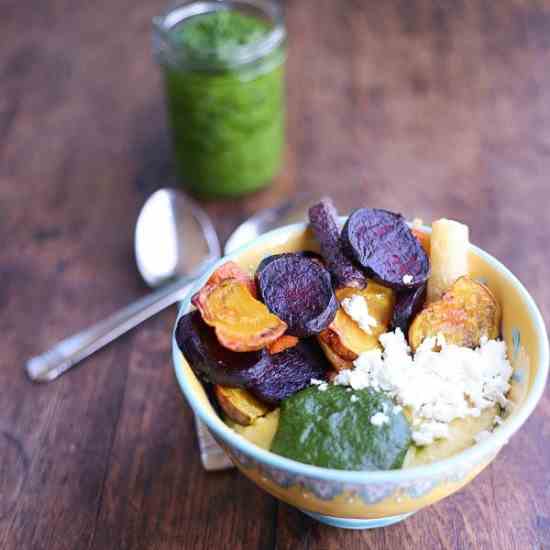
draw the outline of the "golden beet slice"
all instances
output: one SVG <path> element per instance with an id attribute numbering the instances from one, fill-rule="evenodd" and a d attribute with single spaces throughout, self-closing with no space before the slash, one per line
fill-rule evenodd
<path id="1" fill-rule="evenodd" d="M 273 354 L 279 353 L 287 349 L 294 347 L 299 341 L 297 337 L 285 334 L 280 337 L 268 346 L 268 353 Z"/>
<path id="2" fill-rule="evenodd" d="M 378 338 L 381 334 L 387 331 L 391 319 L 395 300 L 393 291 L 370 280 L 366 288 L 360 290 L 348 287 L 338 289 L 335 294 L 340 303 L 345 299 L 357 294 L 363 296 L 367 302 L 369 314 L 377 321 L 377 325 L 372 327 L 370 333 L 365 332 L 340 306 L 335 317 L 329 327 L 320 333 L 319 338 L 326 352 L 326 346 L 344 362 L 339 365 L 345 365 L 356 359 L 360 353 L 379 347 Z M 348 368 L 335 364 L 335 358 L 331 358 L 326 354 L 336 368 Z"/>
<path id="3" fill-rule="evenodd" d="M 220 406 L 228 417 L 238 423 L 245 426 L 253 424 L 256 419 L 265 415 L 270 411 L 270 407 L 255 398 L 251 393 L 244 389 L 219 385 L 214 385 L 214 392 Z"/>
<path id="4" fill-rule="evenodd" d="M 464 275 L 458 279 L 440 299 L 430 304 L 417 315 L 410 327 L 408 335 L 410 345 L 413 351 L 417 349 L 425 338 L 443 334 L 447 343 L 472 348 L 479 346 L 481 337 L 486 336 L 490 339 L 498 337 L 501 317 L 500 307 L 495 297 L 488 287 Z"/>
<path id="5" fill-rule="evenodd" d="M 352 361 L 344 359 L 334 352 L 331 347 L 322 340 L 320 335 L 317 338 L 320 346 L 328 360 L 334 368 L 336 372 L 337 371 L 348 369 L 352 369 L 353 365 Z"/>
<path id="6" fill-rule="evenodd" d="M 216 335 L 221 344 L 229 349 L 242 352 L 259 350 L 276 340 L 286 331 L 287 325 L 275 315 L 271 313 L 263 303 L 253 297 L 246 282 L 235 279 L 226 279 L 214 285 L 207 285 L 197 294 L 193 298 L 192 302 L 199 310 L 205 323 L 215 328 Z"/>
<path id="7" fill-rule="evenodd" d="M 203 290 L 206 288 L 215 286 L 224 280 L 231 279 L 235 279 L 246 284 L 250 291 L 253 297 L 257 297 L 256 285 L 253 277 L 237 264 L 236 262 L 228 261 L 215 270 L 204 285 Z"/>

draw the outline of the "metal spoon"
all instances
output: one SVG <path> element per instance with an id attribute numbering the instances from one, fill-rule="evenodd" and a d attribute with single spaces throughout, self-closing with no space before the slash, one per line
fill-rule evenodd
<path id="1" fill-rule="evenodd" d="M 45 382 L 53 380 L 90 355 L 139 324 L 182 298 L 192 282 L 203 274 L 220 255 L 220 245 L 214 228 L 206 213 L 181 193 L 172 189 L 160 189 L 149 198 L 141 209 L 135 229 L 135 255 L 138 268 L 148 286 L 160 288 L 89 328 L 60 342 L 44 354 L 30 359 L 25 366 L 28 376 L 35 382 Z"/>

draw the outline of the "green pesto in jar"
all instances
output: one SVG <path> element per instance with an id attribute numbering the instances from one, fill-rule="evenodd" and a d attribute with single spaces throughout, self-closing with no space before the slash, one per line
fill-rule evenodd
<path id="1" fill-rule="evenodd" d="M 284 88 L 283 67 L 285 52 L 282 43 L 258 59 L 245 63 L 234 63 L 235 50 L 245 45 L 251 47 L 270 32 L 269 24 L 259 18 L 232 10 L 219 10 L 191 17 L 170 30 L 176 50 L 186 53 L 181 62 L 163 63 L 169 119 L 173 135 L 176 166 L 180 180 L 194 193 L 205 196 L 234 196 L 255 190 L 269 183 L 280 167 L 284 141 Z"/>

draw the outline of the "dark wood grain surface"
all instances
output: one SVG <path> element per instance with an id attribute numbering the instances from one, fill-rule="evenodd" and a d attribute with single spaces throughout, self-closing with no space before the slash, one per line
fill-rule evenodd
<path id="1" fill-rule="evenodd" d="M 135 270 L 132 253 L 133 225 L 140 205 L 154 188 L 174 183 L 159 75 L 150 54 L 150 20 L 162 7 L 162 1 L 99 0 L 95 2 L 3 0 L 0 22 L 0 425 L 0 549 L 9 550 L 211 549 L 388 548 L 540 550 L 550 548 L 550 398 L 546 395 L 533 416 L 488 469 L 464 490 L 399 525 L 371 532 L 346 532 L 323 526 L 271 498 L 235 472 L 205 473 L 200 466 L 191 414 L 175 384 L 168 348 L 174 309 L 157 316 L 52 385 L 32 386 L 21 369 L 25 359 L 147 292 Z M 474 241 L 507 263 L 531 291 L 547 319 L 550 312 L 550 287 L 547 273 L 550 231 L 550 3 L 541 1 L 367 0 L 294 0 L 286 2 L 290 40 L 288 68 L 288 153 L 285 168 L 271 189 L 244 200 L 207 204 L 222 237 L 250 213 L 302 188 L 336 195 L 343 209 L 360 204 L 380 205 L 429 220 L 444 215 L 468 222 Z"/>

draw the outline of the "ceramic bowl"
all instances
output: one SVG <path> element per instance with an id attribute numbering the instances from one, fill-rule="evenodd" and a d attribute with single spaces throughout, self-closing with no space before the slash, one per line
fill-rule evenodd
<path id="1" fill-rule="evenodd" d="M 344 528 L 368 528 L 385 526 L 402 520 L 411 514 L 452 494 L 476 477 L 492 460 L 532 413 L 543 392 L 548 372 L 549 355 L 547 334 L 541 314 L 528 292 L 515 276 L 497 260 L 477 247 L 471 246 L 470 257 L 471 275 L 489 285 L 503 307 L 503 334 L 514 370 L 510 397 L 514 404 L 512 412 L 490 437 L 452 457 L 429 465 L 394 471 L 342 471 L 303 464 L 277 455 L 256 446 L 237 434 L 222 421 L 209 401 L 203 387 L 186 362 L 173 337 L 172 342 L 175 372 L 184 395 L 193 410 L 204 423 L 241 472 L 269 493 L 323 522 Z M 317 246 L 305 224 L 295 224 L 269 232 L 219 262 L 218 265 L 230 259 L 239 263 L 242 267 L 253 270 L 264 256 L 284 251 L 317 250 Z M 193 288 L 181 304 L 179 315 L 189 312 L 191 295 L 202 286 L 209 275 L 205 275 Z"/>

